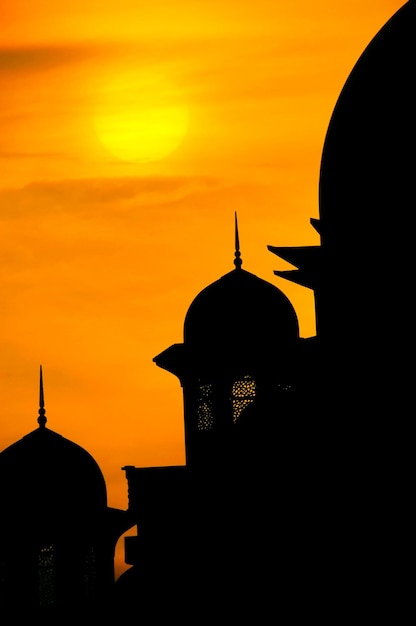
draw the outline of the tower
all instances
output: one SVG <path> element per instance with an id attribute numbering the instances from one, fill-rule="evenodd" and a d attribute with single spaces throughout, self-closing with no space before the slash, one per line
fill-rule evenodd
<path id="1" fill-rule="evenodd" d="M 100 615 L 110 600 L 114 581 L 114 549 L 119 536 L 132 525 L 128 513 L 107 507 L 106 485 L 101 470 L 91 455 L 81 447 L 48 428 L 44 402 L 43 378 L 41 367 L 38 427 L 0 453 L 0 500 L 3 506 L 0 521 L 0 610 L 5 623 L 14 623 L 24 617 L 57 619 L 61 618 Z"/>
<path id="2" fill-rule="evenodd" d="M 299 383 L 297 365 L 300 344 L 298 321 L 292 304 L 278 288 L 242 268 L 237 218 L 235 215 L 235 248 L 234 269 L 203 289 L 190 304 L 184 322 L 184 342 L 173 345 L 154 358 L 156 365 L 177 375 L 183 388 L 186 456 L 187 466 L 201 468 L 219 466 L 235 462 L 238 455 L 249 453 L 243 449 L 245 438 L 261 437 L 263 445 L 279 436 L 278 431 L 284 428 L 289 410 L 293 407 Z M 254 454 L 252 445 L 249 455 Z"/>

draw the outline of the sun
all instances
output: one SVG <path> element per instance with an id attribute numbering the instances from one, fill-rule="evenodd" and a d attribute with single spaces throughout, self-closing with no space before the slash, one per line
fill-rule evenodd
<path id="1" fill-rule="evenodd" d="M 97 102 L 93 119 L 97 137 L 102 145 L 117 159 L 125 162 L 147 163 L 162 160 L 175 151 L 182 143 L 188 132 L 189 120 L 189 111 L 178 88 L 162 75 L 153 71 L 130 71 L 119 74 L 114 78 L 105 80 L 98 91 Z"/>

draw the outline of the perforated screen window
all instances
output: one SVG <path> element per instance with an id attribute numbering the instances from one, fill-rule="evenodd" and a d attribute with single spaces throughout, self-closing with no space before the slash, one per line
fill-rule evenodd
<path id="1" fill-rule="evenodd" d="M 211 430 L 213 427 L 214 422 L 213 415 L 213 409 L 212 394 L 213 388 L 212 384 L 201 384 L 198 389 L 197 406 L 197 429 L 202 431 Z"/>
<path id="2" fill-rule="evenodd" d="M 42 547 L 38 555 L 38 588 L 39 606 L 52 606 L 55 602 L 55 549 L 53 544 Z"/>
<path id="3" fill-rule="evenodd" d="M 96 577 L 96 560 L 94 547 L 91 547 L 85 559 L 84 582 L 84 586 L 86 597 L 89 599 L 93 598 L 95 593 Z"/>
<path id="4" fill-rule="evenodd" d="M 234 382 L 232 386 L 232 394 L 231 398 L 232 400 L 233 422 L 236 423 L 244 410 L 254 402 L 256 395 L 256 384 L 252 377 L 247 375 L 240 379 Z"/>

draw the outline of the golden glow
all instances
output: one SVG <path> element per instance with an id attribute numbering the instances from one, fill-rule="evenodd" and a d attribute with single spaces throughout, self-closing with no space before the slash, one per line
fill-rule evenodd
<path id="1" fill-rule="evenodd" d="M 0 451 L 37 427 L 39 364 L 43 364 L 47 426 L 86 448 L 98 462 L 106 478 L 109 506 L 127 508 L 127 488 L 123 466 L 177 465 L 184 462 L 183 398 L 179 379 L 154 365 L 152 358 L 170 345 L 183 341 L 183 319 L 193 298 L 202 289 L 234 267 L 234 211 L 238 212 L 243 268 L 276 285 L 288 295 L 298 315 L 303 338 L 315 334 L 313 292 L 275 276 L 272 271 L 291 267 L 267 251 L 267 246 L 317 245 L 320 240 L 309 219 L 318 216 L 319 169 L 325 133 L 340 90 L 362 51 L 383 24 L 404 4 L 404 0 L 322 0 L 227 2 L 167 0 L 146 3 L 135 0 L 1 0 L 0 89 Z"/>
<path id="2" fill-rule="evenodd" d="M 107 82 L 97 94 L 98 100 L 94 120 L 98 138 L 111 154 L 123 161 L 143 163 L 158 161 L 173 153 L 182 142 L 188 130 L 188 109 L 182 101 L 178 90 L 164 77 L 154 72 L 139 72 L 129 71 Z"/>

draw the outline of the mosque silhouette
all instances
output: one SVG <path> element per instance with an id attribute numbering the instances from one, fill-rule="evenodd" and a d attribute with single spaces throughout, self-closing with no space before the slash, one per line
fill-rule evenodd
<path id="1" fill-rule="evenodd" d="M 310 219 L 321 240 L 320 246 L 296 247 L 267 246 L 270 252 L 291 263 L 296 269 L 274 273 L 315 291 L 316 337 L 300 338 L 296 312 L 287 297 L 274 285 L 243 269 L 236 219 L 234 268 L 204 289 L 194 298 L 185 317 L 183 343 L 172 345 L 154 358 L 155 365 L 177 376 L 183 391 L 186 459 L 184 466 L 142 468 L 124 466 L 128 488 L 128 510 L 108 508 L 103 475 L 90 453 L 46 427 L 41 370 L 38 428 L 0 453 L 0 614 L 4 623 L 13 624 L 27 616 L 58 624 L 71 617 L 90 623 L 112 617 L 147 624 L 177 619 L 194 624 L 223 619 L 294 623 L 312 617 L 331 624 L 350 618 L 371 620 L 378 611 L 385 616 L 399 607 L 393 594 L 408 547 L 402 532 L 412 485 L 405 445 L 410 430 L 412 399 L 409 331 L 412 327 L 409 275 L 413 254 L 405 229 L 416 194 L 414 158 L 416 97 L 412 79 L 416 65 L 416 1 L 408 1 L 392 16 L 363 52 L 344 85 L 332 115 L 324 143 L 319 184 L 319 219 Z M 117 541 L 127 529 L 137 527 L 137 536 L 125 537 L 125 561 L 131 567 L 114 581 L 114 549 Z"/>

